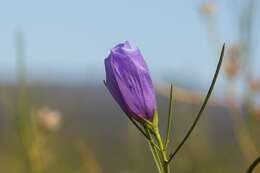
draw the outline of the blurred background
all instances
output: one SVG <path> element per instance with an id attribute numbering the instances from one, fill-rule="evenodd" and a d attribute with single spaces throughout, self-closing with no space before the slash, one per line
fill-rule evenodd
<path id="1" fill-rule="evenodd" d="M 157 172 L 147 144 L 142 136 L 128 120 L 103 85 L 105 74 L 103 61 L 109 53 L 111 47 L 126 40 L 140 48 L 146 60 L 156 87 L 161 131 L 165 132 L 168 106 L 169 86 L 173 82 L 174 90 L 174 124 L 170 147 L 173 151 L 188 129 L 201 105 L 215 71 L 222 44 L 226 43 L 225 59 L 214 92 L 199 124 L 191 137 L 176 157 L 172 164 L 174 172 L 191 173 L 209 173 L 244 172 L 250 163 L 259 155 L 260 149 L 260 71 L 259 16 L 260 3 L 255 0 L 211 0 L 179 1 L 116 0 L 104 1 L 49 1 L 24 1 L 13 0 L 0 2 L 0 135 L 0 172 L 11 173 L 130 173 Z M 260 172 L 260 168 L 254 172 Z"/>

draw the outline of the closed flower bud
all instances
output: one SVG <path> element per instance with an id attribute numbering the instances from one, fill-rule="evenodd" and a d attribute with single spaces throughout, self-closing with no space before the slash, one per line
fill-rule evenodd
<path id="1" fill-rule="evenodd" d="M 109 56 L 105 59 L 106 81 L 104 82 L 107 88 L 116 101 L 120 106 L 127 116 L 141 122 L 147 121 L 152 122 L 156 108 L 156 102 L 154 88 L 149 72 L 148 68 L 139 49 L 131 46 L 128 42 L 124 42 L 126 43 L 121 43 L 111 49 Z"/>

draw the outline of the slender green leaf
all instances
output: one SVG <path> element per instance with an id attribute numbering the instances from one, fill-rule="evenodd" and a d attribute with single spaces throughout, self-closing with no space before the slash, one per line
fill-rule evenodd
<path id="1" fill-rule="evenodd" d="M 221 54 L 219 60 L 214 76 L 209 89 L 204 101 L 194 121 L 188 131 L 175 150 L 171 155 L 168 161 L 169 164 L 171 161 L 178 152 L 183 146 L 184 144 L 190 136 L 192 132 L 197 124 L 206 106 L 210 97 L 216 82 L 218 74 L 219 74 L 220 69 L 224 55 L 225 48 L 225 44 L 224 43 L 221 52 Z"/>
<path id="2" fill-rule="evenodd" d="M 169 145 L 170 139 L 170 135 L 172 123 L 173 115 L 173 86 L 171 83 L 170 90 L 169 103 L 168 118 L 167 122 L 166 137 L 164 147 L 166 150 L 168 143 Z"/>

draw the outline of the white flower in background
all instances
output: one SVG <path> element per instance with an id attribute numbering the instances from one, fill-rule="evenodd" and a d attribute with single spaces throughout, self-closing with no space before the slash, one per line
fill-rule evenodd
<path id="1" fill-rule="evenodd" d="M 40 125 L 43 129 L 51 131 L 57 130 L 60 126 L 61 118 L 61 114 L 60 112 L 46 107 L 46 108 L 39 109 L 37 112 L 37 117 Z"/>
<path id="2" fill-rule="evenodd" d="M 201 4 L 200 9 L 201 14 L 206 16 L 210 16 L 213 15 L 216 10 L 216 6 L 214 2 L 212 0 L 209 0 L 205 1 Z"/>
<path id="3" fill-rule="evenodd" d="M 225 62 L 224 67 L 225 72 L 229 79 L 232 79 L 237 76 L 238 73 L 240 69 L 240 61 L 241 49 L 239 44 L 234 44 L 229 47 L 228 48 L 227 53 L 227 57 Z"/>

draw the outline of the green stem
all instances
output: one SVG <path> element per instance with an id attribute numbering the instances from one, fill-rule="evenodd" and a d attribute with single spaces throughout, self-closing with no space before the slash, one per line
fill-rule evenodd
<path id="1" fill-rule="evenodd" d="M 159 172 L 160 173 L 164 173 L 163 171 L 163 167 L 161 163 L 161 159 L 160 158 L 157 150 L 155 146 L 153 145 L 154 143 L 152 139 L 151 134 L 148 128 L 145 127 L 145 130 L 147 133 L 148 138 L 149 136 L 148 140 L 148 144 L 149 142 L 150 149 L 152 153 L 156 166 Z"/>
<path id="2" fill-rule="evenodd" d="M 170 173 L 170 167 L 169 167 L 167 155 L 166 148 L 164 148 L 163 142 L 158 128 L 156 128 L 155 130 L 154 128 L 155 136 L 155 137 L 158 143 L 160 148 L 160 153 L 162 158 L 163 164 L 162 162 L 163 168 L 165 173 Z"/>
<path id="3" fill-rule="evenodd" d="M 260 162 L 260 155 L 250 166 L 246 172 L 247 173 L 252 173 L 253 171 Z"/>

